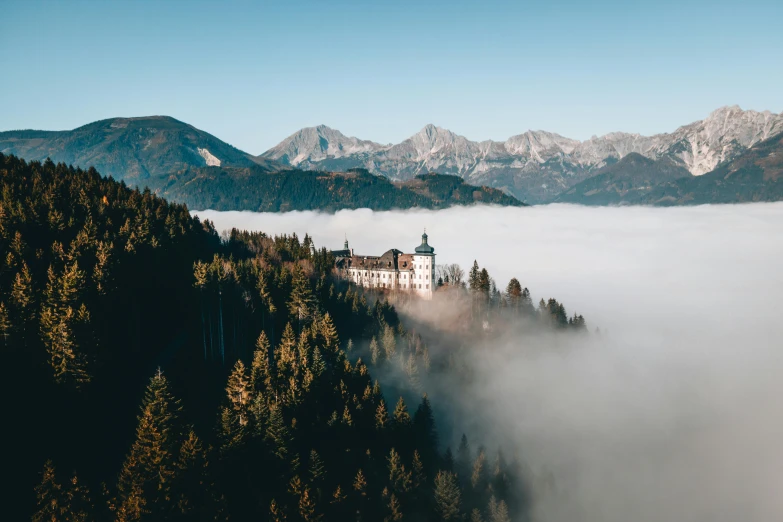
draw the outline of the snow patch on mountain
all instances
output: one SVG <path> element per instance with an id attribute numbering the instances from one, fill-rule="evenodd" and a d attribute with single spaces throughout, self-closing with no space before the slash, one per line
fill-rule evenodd
<path id="1" fill-rule="evenodd" d="M 205 160 L 207 166 L 220 166 L 221 162 L 218 158 L 213 155 L 205 148 L 197 148 L 197 151 L 201 157 Z"/>

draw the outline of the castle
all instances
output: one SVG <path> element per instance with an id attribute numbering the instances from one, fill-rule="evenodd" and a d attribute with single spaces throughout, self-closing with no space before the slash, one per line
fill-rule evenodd
<path id="1" fill-rule="evenodd" d="M 411 292 L 425 299 L 431 299 L 435 283 L 435 259 L 434 248 L 428 244 L 428 237 L 425 230 L 422 236 L 422 242 L 411 255 L 396 249 L 391 249 L 380 256 L 368 256 L 356 255 L 346 239 L 343 250 L 331 251 L 336 259 L 336 266 L 348 280 L 358 285 L 366 287 Z"/>

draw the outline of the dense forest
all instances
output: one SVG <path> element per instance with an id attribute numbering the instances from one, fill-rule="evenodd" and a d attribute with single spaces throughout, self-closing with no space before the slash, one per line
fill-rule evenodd
<path id="1" fill-rule="evenodd" d="M 189 168 L 167 176 L 147 179 L 144 183 L 161 196 L 187 204 L 191 209 L 244 210 L 271 212 L 302 210 L 314 210 L 333 211 L 341 209 L 369 208 L 375 210 L 405 209 L 414 207 L 435 208 L 482 203 L 517 206 L 523 205 L 517 200 L 497 189 L 469 185 L 459 176 L 432 174 L 421 175 L 407 182 L 394 182 L 382 176 L 373 175 L 364 169 L 352 169 L 346 172 L 305 171 L 293 169 L 272 171 L 260 165 L 248 168 L 216 167 Z"/>
<path id="2" fill-rule="evenodd" d="M 188 208 L 101 176 L 93 169 L 85 171 L 54 162 L 29 162 L 0 154 L 0 340 L 8 372 L 1 385 L 6 404 L 7 477 L 5 514 L 9 520 L 60 521 L 205 520 L 334 521 L 463 520 L 497 522 L 525 520 L 530 501 L 520 458 L 488 447 L 472 433 L 443 437 L 439 418 L 448 405 L 431 402 L 424 384 L 440 375 L 458 375 L 451 358 L 429 351 L 427 338 L 408 324 L 393 303 L 406 306 L 399 296 L 361 291 L 340 279 L 329 251 L 315 248 L 312 238 L 233 230 L 220 236 L 211 224 L 189 215 Z M 568 315 L 554 298 L 534 308 L 529 291 L 514 278 L 502 292 L 477 262 L 466 276 L 457 265 L 441 267 L 438 294 L 470 303 L 469 326 L 479 338 L 488 320 L 527 321 L 553 332 L 584 332 L 584 318 Z M 392 367 L 405 369 L 406 380 L 385 380 Z M 449 419 L 452 431 L 460 419 Z"/>

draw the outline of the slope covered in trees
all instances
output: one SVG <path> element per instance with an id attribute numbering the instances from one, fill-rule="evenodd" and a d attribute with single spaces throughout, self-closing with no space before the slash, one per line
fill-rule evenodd
<path id="1" fill-rule="evenodd" d="M 211 225 L 190 216 L 187 209 L 88 171 L 0 155 L 0 252 L 0 341 L 8 371 L 0 386 L 7 403 L 6 447 L 12 449 L 5 473 L 15 479 L 5 488 L 10 502 L 3 508 L 8 519 L 59 520 L 456 520 L 465 517 L 496 522 L 522 516 L 528 506 L 520 463 L 482 445 L 478 435 L 468 433 L 456 460 L 435 423 L 443 406 L 430 402 L 422 385 L 427 375 L 450 371 L 447 360 L 429 356 L 426 339 L 405 325 L 385 295 L 364 293 L 339 279 L 330 252 L 314 249 L 312 239 L 235 231 L 220 237 Z M 486 272 L 477 269 L 472 285 L 479 308 L 488 292 L 499 295 Z M 527 309 L 530 294 L 512 281 L 507 291 L 508 309 Z M 396 365 L 406 368 L 406 382 L 384 381 Z"/>
<path id="2" fill-rule="evenodd" d="M 149 116 L 130 118 L 114 118 L 93 122 L 73 130 L 63 131 L 22 130 L 0 132 L 0 153 L 13 154 L 24 159 L 43 161 L 50 157 L 53 161 L 77 165 L 83 168 L 94 167 L 103 174 L 128 183 L 139 183 L 147 178 L 161 175 L 190 166 L 202 166 L 216 163 L 225 166 L 251 166 L 260 162 L 266 166 L 275 163 L 257 159 L 209 134 L 188 124 L 167 116 Z"/>
<path id="3" fill-rule="evenodd" d="M 363 169 L 354 169 L 347 172 L 331 172 L 291 170 L 274 171 L 259 166 L 250 168 L 230 168 L 210 167 L 185 170 L 169 176 L 147 180 L 146 184 L 162 196 L 185 203 L 192 209 L 271 211 L 314 210 L 333 211 L 341 209 L 370 208 L 374 210 L 404 209 L 413 207 L 434 208 L 481 203 L 521 206 L 519 201 L 497 189 L 468 185 L 460 177 L 432 174 L 422 175 L 408 182 L 393 182 L 384 177 L 371 174 Z"/>

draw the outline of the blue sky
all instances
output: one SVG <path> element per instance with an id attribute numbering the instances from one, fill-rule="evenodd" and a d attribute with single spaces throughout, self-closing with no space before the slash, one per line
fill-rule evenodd
<path id="1" fill-rule="evenodd" d="M 648 134 L 670 131 L 680 125 L 700 119 L 719 106 L 737 104 L 746 109 L 783 111 L 783 2 L 779 1 L 547 1 L 524 2 L 403 1 L 159 2 L 48 2 L 1 0 L 0 5 L 0 130 L 27 128 L 61 130 L 109 117 L 166 114 L 187 122 L 253 154 L 261 153 L 301 127 L 324 123 L 347 134 L 384 143 L 401 141 L 431 122 L 473 139 L 504 139 L 529 129 L 543 129 L 580 139 L 617 130 Z"/>

